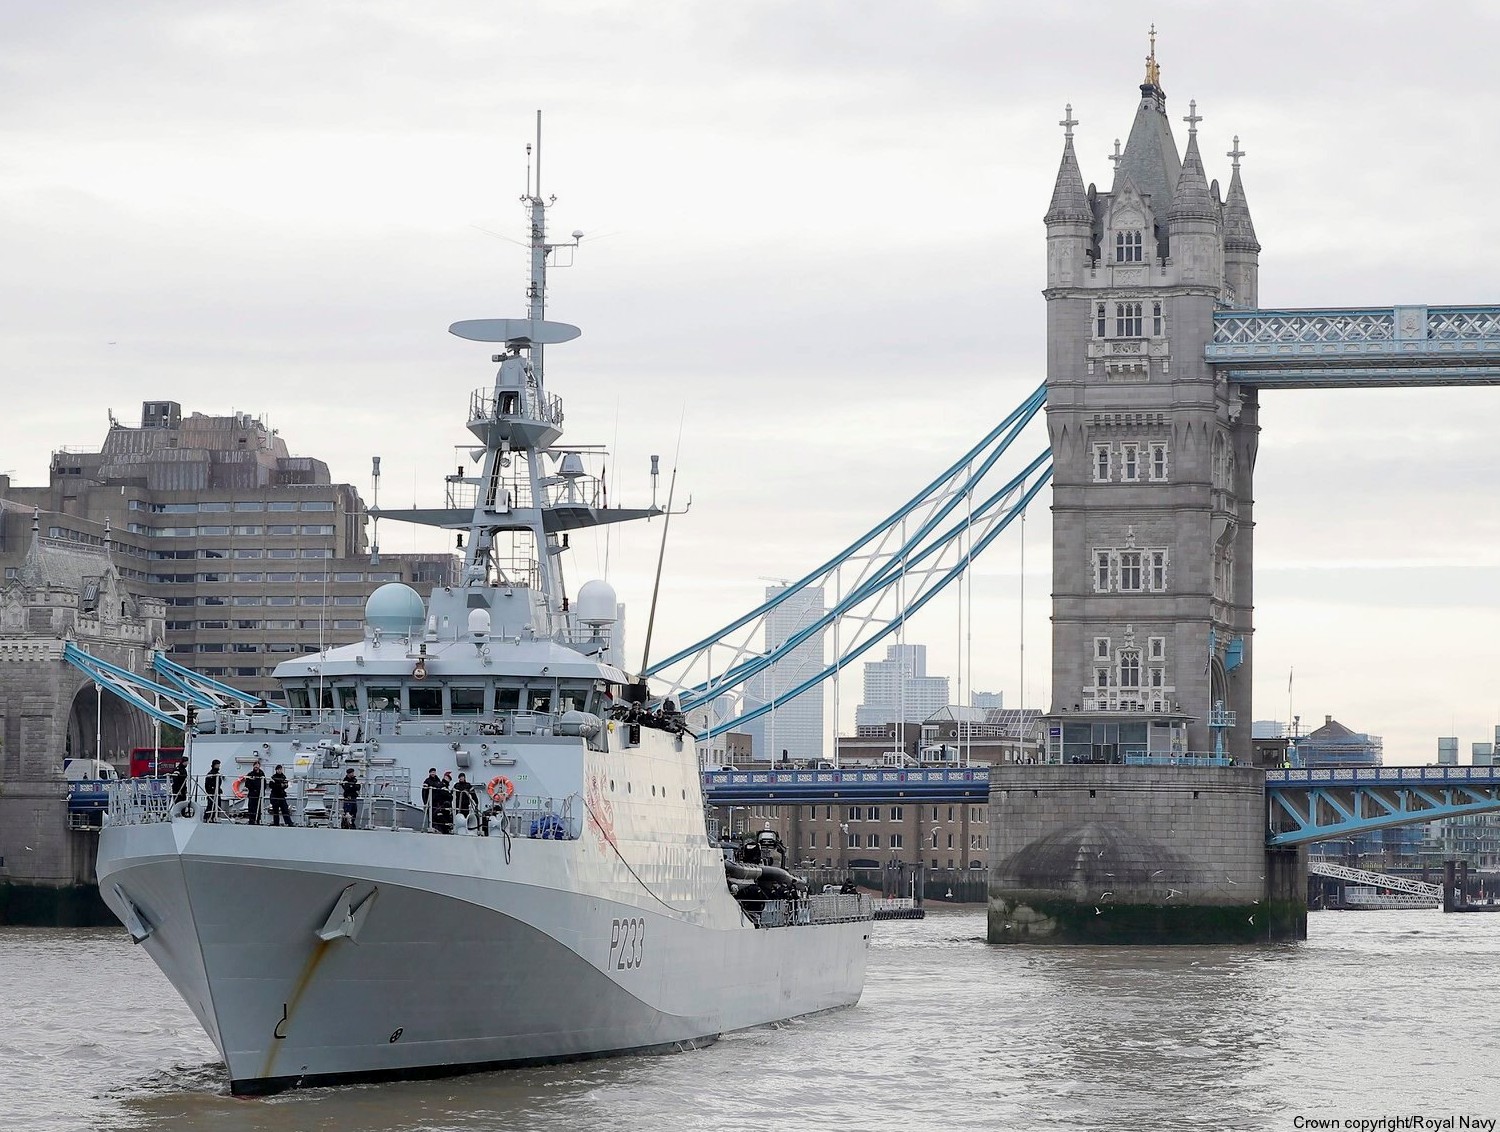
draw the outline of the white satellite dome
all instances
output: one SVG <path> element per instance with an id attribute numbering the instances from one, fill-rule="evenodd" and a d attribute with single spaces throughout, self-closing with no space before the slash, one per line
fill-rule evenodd
<path id="1" fill-rule="evenodd" d="M 602 626 L 612 624 L 618 619 L 618 600 L 615 590 L 608 582 L 601 580 L 591 580 L 580 586 L 574 607 L 575 616 L 580 623 L 592 626 Z"/>
<path id="2" fill-rule="evenodd" d="M 419 631 L 425 621 L 426 612 L 422 598 L 414 589 L 403 583 L 388 583 L 381 586 L 372 593 L 365 604 L 365 622 L 369 628 L 396 635 L 410 635 Z"/>

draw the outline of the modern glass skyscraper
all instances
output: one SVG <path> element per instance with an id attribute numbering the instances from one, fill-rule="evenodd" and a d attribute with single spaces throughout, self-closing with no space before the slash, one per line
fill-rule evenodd
<path id="1" fill-rule="evenodd" d="M 864 692 L 863 702 L 856 708 L 856 726 L 869 726 L 895 722 L 922 722 L 949 705 L 949 681 L 947 677 L 926 675 L 926 646 L 922 644 L 896 644 L 887 647 L 885 660 L 865 663 L 863 680 Z"/>
<path id="2" fill-rule="evenodd" d="M 772 704 L 771 711 L 741 729 L 751 734 L 755 757 L 779 761 L 784 753 L 792 761 L 814 761 L 825 758 L 825 684 L 792 698 L 786 694 L 825 667 L 825 630 L 815 631 L 756 682 L 750 690 L 747 702 Z M 777 648 L 801 630 L 816 622 L 825 612 L 824 589 L 811 586 L 795 594 L 767 615 L 765 622 L 765 649 Z M 769 601 L 785 591 L 785 586 L 767 586 L 764 597 Z"/>

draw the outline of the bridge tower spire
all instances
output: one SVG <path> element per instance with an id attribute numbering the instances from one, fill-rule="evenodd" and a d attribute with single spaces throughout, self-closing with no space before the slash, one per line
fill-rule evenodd
<path id="1" fill-rule="evenodd" d="M 1133 124 L 1108 193 L 1084 190 L 1088 229 L 1078 202 L 1083 179 L 1074 156 L 1070 107 L 1063 159 L 1048 215 L 1048 422 L 1055 464 L 1053 499 L 1053 682 L 1049 726 L 1053 754 L 1068 760 L 1121 760 L 1134 753 L 1213 752 L 1210 718 L 1244 721 L 1223 733 L 1223 752 L 1241 762 L 1249 762 L 1251 618 L 1251 479 L 1258 429 L 1254 392 L 1219 381 L 1205 357 L 1215 308 L 1254 305 L 1258 251 L 1238 171 L 1238 143 L 1229 200 L 1220 202 L 1218 182 L 1209 183 L 1199 148 L 1199 113 L 1190 103 L 1187 147 L 1180 157 L 1170 126 L 1153 37 Z"/>

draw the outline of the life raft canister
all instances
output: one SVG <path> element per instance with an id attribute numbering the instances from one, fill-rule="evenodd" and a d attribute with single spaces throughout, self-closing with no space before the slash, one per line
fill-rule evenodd
<path id="1" fill-rule="evenodd" d="M 515 786 L 506 776 L 498 775 L 489 781 L 487 785 L 487 791 L 492 800 L 503 803 L 515 795 Z"/>

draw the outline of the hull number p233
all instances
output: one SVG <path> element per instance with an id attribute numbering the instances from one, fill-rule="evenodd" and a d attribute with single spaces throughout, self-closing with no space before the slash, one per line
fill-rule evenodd
<path id="1" fill-rule="evenodd" d="M 644 956 L 644 919 L 636 918 L 612 919 L 609 964 L 615 970 L 635 969 L 641 967 Z"/>

